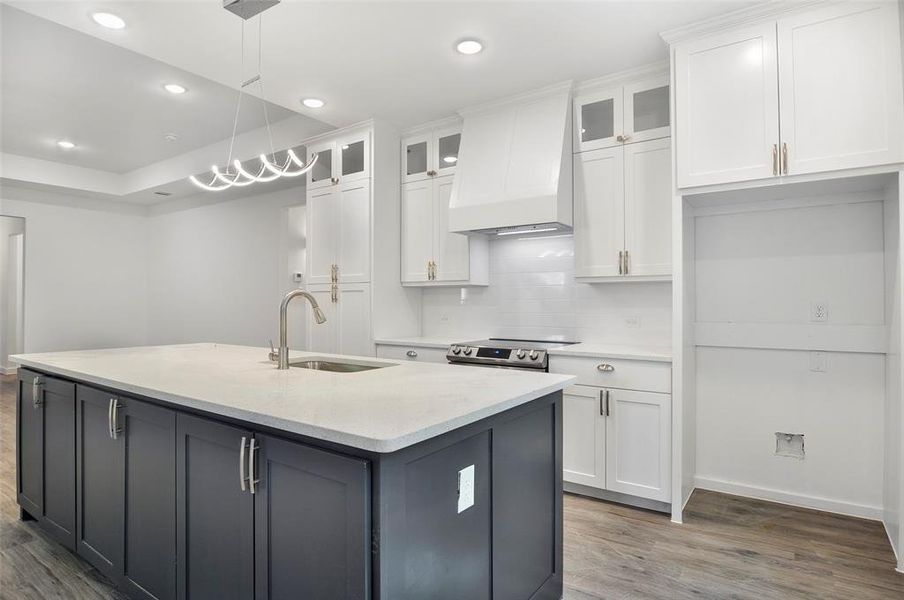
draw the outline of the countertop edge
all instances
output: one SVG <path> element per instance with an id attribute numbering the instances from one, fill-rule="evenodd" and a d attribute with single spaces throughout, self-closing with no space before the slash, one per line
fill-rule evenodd
<path id="1" fill-rule="evenodd" d="M 366 451 L 382 454 L 389 454 L 500 413 L 552 393 L 563 390 L 576 381 L 577 377 L 561 374 L 554 374 L 567 379 L 511 399 L 414 432 L 387 439 L 370 438 L 252 412 L 199 399 L 172 394 L 108 379 L 19 357 L 10 357 L 11 361 L 21 366 L 69 378 L 77 381 L 109 388 L 184 407 L 239 420 Z"/>

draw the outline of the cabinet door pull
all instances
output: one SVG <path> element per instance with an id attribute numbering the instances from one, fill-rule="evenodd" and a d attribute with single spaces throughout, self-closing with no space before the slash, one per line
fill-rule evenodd
<path id="1" fill-rule="evenodd" d="M 787 143 L 782 143 L 782 171 L 784 175 L 788 175 L 789 162 L 788 151 L 788 147 Z"/>
<path id="2" fill-rule="evenodd" d="M 779 167 L 778 148 L 778 144 L 773 144 L 772 149 L 772 159 L 773 175 L 775 176 L 779 175 Z"/>
<path id="3" fill-rule="evenodd" d="M 602 363 L 598 365 L 597 366 L 597 370 L 603 372 L 613 372 L 615 369 L 613 365 L 608 363 Z"/>
<path id="4" fill-rule="evenodd" d="M 606 395 L 606 390 L 601 389 L 599 393 L 599 412 L 600 416 L 605 416 L 604 402 Z"/>
<path id="5" fill-rule="evenodd" d="M 44 382 L 42 376 L 35 376 L 32 383 L 33 408 L 38 409 L 43 403 L 43 392 Z"/>
<path id="6" fill-rule="evenodd" d="M 330 180 L 333 185 L 335 185 L 339 183 L 339 178 L 335 177 L 331 177 L 331 180 Z"/>
<path id="7" fill-rule="evenodd" d="M 415 350 L 409 350 L 406 352 L 406 356 L 410 358 L 417 358 L 418 354 Z"/>
<path id="8" fill-rule="evenodd" d="M 111 397 L 108 403 L 108 434 L 111 439 L 113 438 L 113 405 L 116 399 Z"/>
<path id="9" fill-rule="evenodd" d="M 610 390 L 607 389 L 605 392 L 605 415 L 606 417 L 610 416 Z"/>
<path id="10" fill-rule="evenodd" d="M 242 492 L 246 491 L 246 481 L 247 477 L 245 472 L 246 466 L 245 459 L 246 437 L 242 436 L 241 440 L 239 462 L 240 486 Z"/>
<path id="11" fill-rule="evenodd" d="M 619 251 L 618 266 L 618 271 L 619 275 L 623 275 L 623 257 L 624 251 Z"/>
<path id="12" fill-rule="evenodd" d="M 255 494 L 255 485 L 260 480 L 256 478 L 255 459 L 255 451 L 258 447 L 256 444 L 256 440 L 252 437 L 249 443 L 248 475 L 249 479 L 249 489 L 251 494 Z"/>
<path id="13" fill-rule="evenodd" d="M 627 275 L 629 274 L 629 251 L 625 250 L 624 253 L 624 274 Z"/>
<path id="14" fill-rule="evenodd" d="M 118 423 L 118 410 L 121 406 L 116 398 L 112 398 L 112 416 L 111 435 L 112 439 L 117 440 L 119 435 L 122 431 Z"/>

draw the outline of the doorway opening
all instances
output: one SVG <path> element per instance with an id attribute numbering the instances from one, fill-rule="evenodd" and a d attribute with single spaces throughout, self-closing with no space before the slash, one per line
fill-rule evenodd
<path id="1" fill-rule="evenodd" d="M 0 374 L 14 374 L 17 368 L 9 360 L 9 356 L 24 352 L 24 278 L 25 218 L 0 215 Z"/>

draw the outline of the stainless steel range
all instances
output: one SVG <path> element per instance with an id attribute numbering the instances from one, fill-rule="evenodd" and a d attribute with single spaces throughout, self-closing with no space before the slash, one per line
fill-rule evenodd
<path id="1" fill-rule="evenodd" d="M 449 363 L 502 368 L 548 371 L 548 351 L 570 345 L 576 342 L 556 342 L 495 338 L 454 344 L 448 349 L 446 357 Z"/>

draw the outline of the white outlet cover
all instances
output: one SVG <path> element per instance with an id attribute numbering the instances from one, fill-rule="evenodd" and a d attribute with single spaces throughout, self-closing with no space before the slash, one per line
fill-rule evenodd
<path id="1" fill-rule="evenodd" d="M 461 469 L 458 473 L 458 501 L 457 512 L 460 514 L 469 508 L 474 505 L 475 479 L 475 465 L 471 465 Z"/>
<path id="2" fill-rule="evenodd" d="M 826 302 L 815 301 L 810 303 L 810 322 L 824 322 L 828 320 L 828 310 Z"/>

